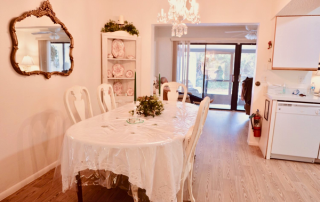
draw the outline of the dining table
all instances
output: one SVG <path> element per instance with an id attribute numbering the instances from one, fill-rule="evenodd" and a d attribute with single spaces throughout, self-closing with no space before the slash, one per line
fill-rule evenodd
<path id="1" fill-rule="evenodd" d="M 161 115 L 153 117 L 136 116 L 141 119 L 141 123 L 132 124 L 127 121 L 132 115 L 128 112 L 133 110 L 137 105 L 133 102 L 122 106 L 72 125 L 66 132 L 64 137 L 61 155 L 61 167 L 62 191 L 64 192 L 79 185 L 78 172 L 85 170 L 102 170 L 121 175 L 127 176 L 129 183 L 144 190 L 150 201 L 164 202 L 177 201 L 177 194 L 180 189 L 181 174 L 183 169 L 184 155 L 184 138 L 192 129 L 193 124 L 194 126 L 199 106 L 188 103 L 163 101 L 164 110 Z M 97 185 L 105 186 L 102 181 L 97 180 Z"/>

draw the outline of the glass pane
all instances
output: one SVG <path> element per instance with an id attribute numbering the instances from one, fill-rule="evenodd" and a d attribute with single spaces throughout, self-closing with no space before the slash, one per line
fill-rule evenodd
<path id="1" fill-rule="evenodd" d="M 207 45 L 206 56 L 205 71 L 205 87 L 204 92 L 205 96 L 209 96 L 210 98 L 215 100 L 210 106 L 211 108 L 226 109 L 231 109 L 232 89 L 232 76 L 234 67 L 235 49 L 236 45 Z"/>
<path id="2" fill-rule="evenodd" d="M 51 43 L 51 53 L 50 68 L 51 72 L 56 71 L 62 71 L 63 69 L 63 44 L 61 43 Z"/>
<path id="3" fill-rule="evenodd" d="M 204 63 L 205 49 L 205 45 L 190 45 L 189 65 L 188 76 L 188 92 L 192 93 L 192 95 L 202 98 L 203 88 L 203 77 Z"/>
<path id="4" fill-rule="evenodd" d="M 245 103 L 244 98 L 241 98 L 242 86 L 242 81 L 246 79 L 248 77 L 253 78 L 255 69 L 256 57 L 256 45 L 242 45 L 241 56 L 240 76 L 239 85 L 238 98 L 237 105 L 237 109 L 240 110 L 244 110 L 244 105 Z"/>
<path id="5" fill-rule="evenodd" d="M 69 57 L 70 47 L 70 43 L 65 43 L 64 46 L 64 55 L 65 53 L 64 59 L 65 57 L 64 66 L 64 70 L 68 71 L 70 69 L 71 65 L 70 56 Z"/>

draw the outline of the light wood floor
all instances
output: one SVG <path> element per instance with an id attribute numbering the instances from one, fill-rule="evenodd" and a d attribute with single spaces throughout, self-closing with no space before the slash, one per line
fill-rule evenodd
<path id="1" fill-rule="evenodd" d="M 193 183 L 193 192 L 197 202 L 233 201 L 237 202 L 246 201 L 286 201 L 290 202 L 301 201 L 306 201 L 315 202 L 320 201 L 320 165 L 279 160 L 263 160 L 259 147 L 247 146 L 248 118 L 244 113 L 224 111 L 209 111 L 208 118 L 204 130 L 197 147 Z M 71 191 L 64 194 L 60 193 L 61 185 L 57 184 L 52 186 L 53 170 L 25 187 L 2 201 L 21 201 L 25 202 L 32 201 L 62 201 L 73 202 L 77 201 L 76 193 Z M 133 201 L 126 192 L 118 189 L 110 190 L 95 186 L 93 187 L 84 187 L 84 201 L 118 201 L 125 202 Z"/>

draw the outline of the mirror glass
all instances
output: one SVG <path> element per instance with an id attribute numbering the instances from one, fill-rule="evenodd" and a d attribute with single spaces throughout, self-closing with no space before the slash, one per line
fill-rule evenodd
<path id="1" fill-rule="evenodd" d="M 49 17 L 45 16 L 38 18 L 34 16 L 29 17 L 21 21 L 16 23 L 15 30 L 16 28 L 16 34 L 18 41 L 18 48 L 15 59 L 18 64 L 21 71 L 30 72 L 36 71 L 51 72 L 60 72 L 67 73 L 71 66 L 70 55 L 69 57 L 70 49 L 70 39 L 68 36 L 59 24 L 54 24 Z"/>

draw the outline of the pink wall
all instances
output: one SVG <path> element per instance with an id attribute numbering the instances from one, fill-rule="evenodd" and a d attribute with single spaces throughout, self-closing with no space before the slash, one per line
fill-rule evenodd
<path id="1" fill-rule="evenodd" d="M 0 5 L 0 78 L 0 90 L 1 96 L 0 115 L 0 198 L 17 189 L 21 182 L 56 161 L 58 157 L 64 132 L 71 124 L 64 107 L 63 100 L 63 94 L 66 89 L 76 84 L 86 86 L 91 93 L 91 98 L 95 116 L 99 111 L 95 93 L 96 87 L 100 84 L 101 56 L 100 29 L 109 18 L 117 20 L 119 15 L 124 15 L 125 19 L 133 22 L 141 33 L 142 41 L 142 60 L 141 75 L 143 83 L 141 91 L 143 95 L 151 93 L 152 79 L 154 74 L 153 35 L 152 24 L 156 24 L 156 17 L 161 8 L 168 9 L 168 2 L 164 0 L 151 1 L 115 0 L 50 0 L 57 15 L 66 25 L 74 37 L 75 43 L 74 55 L 75 65 L 74 72 L 68 77 L 54 76 L 48 80 L 41 76 L 33 76 L 27 77 L 18 75 L 11 66 L 9 58 L 11 49 L 11 41 L 8 28 L 10 19 L 19 15 L 25 11 L 34 9 L 40 5 L 41 0 L 13 0 L 9 1 L 1 0 Z M 287 71 L 285 75 L 274 71 L 267 70 L 268 60 L 270 53 L 267 49 L 267 41 L 273 40 L 274 24 L 274 17 L 290 0 L 199 0 L 201 19 L 203 23 L 259 23 L 256 80 L 262 80 L 266 74 L 270 78 L 276 78 L 275 82 L 283 80 L 292 81 L 291 75 L 298 76 L 305 76 L 305 73 L 294 73 Z M 259 108 L 263 109 L 263 99 L 264 91 L 262 87 L 254 87 L 253 109 Z M 257 144 L 259 140 L 254 138 L 250 132 L 248 140 L 251 144 Z"/>
<path id="2" fill-rule="evenodd" d="M 0 5 L 0 92 L 0 179 L 0 200 L 12 191 L 20 187 L 22 181 L 28 178 L 53 163 L 58 159 L 64 132 L 72 124 L 66 113 L 63 101 L 64 90 L 74 85 L 84 85 L 90 90 L 94 114 L 100 113 L 96 97 L 96 87 L 100 84 L 101 56 L 100 30 L 108 19 L 108 5 L 107 1 L 91 1 L 87 0 L 83 1 L 75 0 L 51 0 L 51 3 L 58 18 L 67 26 L 75 41 L 74 56 L 75 65 L 74 71 L 69 77 L 53 76 L 49 80 L 41 76 L 22 76 L 16 73 L 12 67 L 9 59 L 11 50 L 11 40 L 9 32 L 9 23 L 12 18 L 20 15 L 26 11 L 32 10 L 40 6 L 41 0 L 15 0 L 9 1 L 1 0 Z"/>

